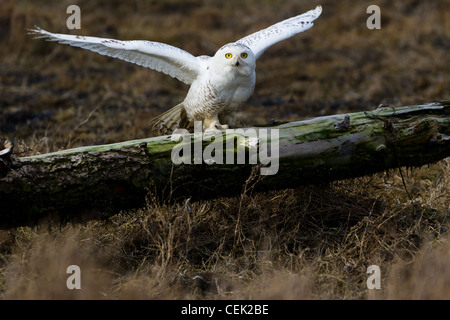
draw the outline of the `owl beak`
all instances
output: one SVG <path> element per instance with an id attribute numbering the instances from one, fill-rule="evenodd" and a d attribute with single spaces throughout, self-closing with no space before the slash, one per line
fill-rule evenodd
<path id="1" fill-rule="evenodd" d="M 239 66 L 240 64 L 238 60 L 235 62 L 235 66 Z"/>

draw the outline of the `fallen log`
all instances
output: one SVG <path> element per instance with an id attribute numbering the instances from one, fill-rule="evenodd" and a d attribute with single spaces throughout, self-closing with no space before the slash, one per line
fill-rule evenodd
<path id="1" fill-rule="evenodd" d="M 263 127 L 224 131 L 207 135 L 197 133 L 155 137 L 106 145 L 83 147 L 35 156 L 15 158 L 10 145 L 0 151 L 0 225 L 14 225 L 33 222 L 42 217 L 55 213 L 60 217 L 68 217 L 87 212 L 110 215 L 122 209 L 142 206 L 149 192 L 164 199 L 202 199 L 240 194 L 248 181 L 259 181 L 252 186 L 255 191 L 271 190 L 320 183 L 366 175 L 402 166 L 419 166 L 437 161 L 450 156 L 450 100 L 419 105 L 394 108 L 382 107 L 370 112 L 361 112 L 321 117 Z"/>

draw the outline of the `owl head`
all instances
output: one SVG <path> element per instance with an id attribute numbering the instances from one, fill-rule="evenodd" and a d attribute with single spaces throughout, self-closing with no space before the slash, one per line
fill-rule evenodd
<path id="1" fill-rule="evenodd" d="M 217 72 L 224 72 L 224 71 L 236 73 L 244 75 L 251 75 L 255 70 L 256 62 L 254 54 L 250 48 L 244 45 L 235 43 L 231 43 L 224 46 L 217 51 L 213 58 L 213 64 Z"/>

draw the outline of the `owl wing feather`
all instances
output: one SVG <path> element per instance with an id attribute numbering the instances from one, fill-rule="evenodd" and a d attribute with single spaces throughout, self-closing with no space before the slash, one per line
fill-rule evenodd
<path id="1" fill-rule="evenodd" d="M 180 80 L 187 84 L 191 84 L 201 72 L 203 61 L 195 57 L 189 53 L 179 48 L 162 43 L 157 42 L 136 40 L 128 41 L 122 41 L 113 39 L 85 36 L 81 36 L 52 33 L 37 27 L 34 29 L 30 29 L 31 33 L 50 40 L 93 51 L 100 54 L 124 60 L 142 66 L 162 72 Z"/>
<path id="2" fill-rule="evenodd" d="M 313 21 L 319 17 L 322 11 L 322 6 L 317 6 L 316 8 L 305 13 L 285 20 L 259 31 L 249 35 L 237 41 L 236 43 L 245 45 L 253 51 L 256 59 L 258 59 L 266 49 L 281 41 L 289 38 L 299 33 L 307 30 L 313 26 Z"/>

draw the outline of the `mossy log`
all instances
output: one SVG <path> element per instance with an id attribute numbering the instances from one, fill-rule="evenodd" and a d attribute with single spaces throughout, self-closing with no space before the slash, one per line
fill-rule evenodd
<path id="1" fill-rule="evenodd" d="M 172 136 L 162 136 L 107 145 L 83 147 L 35 156 L 15 158 L 10 145 L 0 152 L 0 225 L 28 223 L 55 213 L 60 217 L 68 217 L 87 212 L 98 214 L 113 214 L 122 209 L 142 206 L 148 194 L 165 199 L 202 199 L 239 194 L 251 184 L 252 190 L 259 191 L 279 189 L 361 176 L 402 166 L 419 166 L 437 161 L 450 156 L 450 100 L 425 104 L 395 108 L 382 106 L 373 111 L 343 114 L 254 128 L 259 134 L 264 128 L 268 136 L 258 135 L 257 139 L 238 132 L 231 134 L 224 131 L 219 135 L 214 135 L 214 143 L 221 143 L 223 150 L 215 149 L 214 159 L 195 159 L 194 148 L 200 144 L 202 152 L 213 144 L 211 136 L 186 135 L 178 137 L 188 142 L 184 144 Z M 278 159 L 272 152 L 272 167 L 278 161 L 277 174 L 261 175 L 262 160 L 255 164 L 249 163 L 252 150 L 260 152 L 265 145 L 269 149 L 277 142 Z M 183 154 L 185 160 L 194 164 L 174 164 L 171 156 L 175 147 L 185 146 L 192 143 L 192 154 Z M 219 158 L 231 154 L 235 161 L 243 147 L 246 153 L 245 164 L 220 164 Z M 278 138 L 273 136 L 274 131 L 278 133 Z"/>

